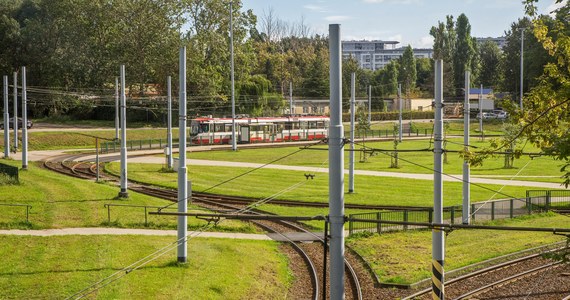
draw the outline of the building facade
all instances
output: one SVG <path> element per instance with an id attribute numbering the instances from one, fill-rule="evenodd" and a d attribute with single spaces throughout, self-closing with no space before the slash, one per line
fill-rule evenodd
<path id="1" fill-rule="evenodd" d="M 342 48 L 343 58 L 354 57 L 358 62 L 360 67 L 364 69 L 375 70 L 384 68 L 387 65 L 393 60 L 398 59 L 404 54 L 404 47 L 395 47 L 400 43 L 396 41 L 382 41 L 378 40 L 372 41 L 364 41 L 342 41 Z M 433 58 L 433 49 L 413 49 L 415 58 Z"/>

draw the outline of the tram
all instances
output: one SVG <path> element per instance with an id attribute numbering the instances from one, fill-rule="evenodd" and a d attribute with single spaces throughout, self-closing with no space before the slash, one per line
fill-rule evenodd
<path id="1" fill-rule="evenodd" d="M 236 127 L 236 138 L 238 143 L 280 142 L 289 141 L 314 140 L 326 138 L 329 125 L 329 117 L 323 116 L 289 116 L 287 117 L 261 117 L 257 118 L 241 117 L 235 119 Z M 232 118 L 224 118 L 200 117 L 190 121 L 191 131 L 190 137 L 192 144 L 200 145 L 217 144 L 230 144 L 232 140 Z"/>

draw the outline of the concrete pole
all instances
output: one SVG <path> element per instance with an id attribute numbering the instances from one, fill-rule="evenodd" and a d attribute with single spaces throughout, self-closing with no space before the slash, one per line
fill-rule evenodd
<path id="1" fill-rule="evenodd" d="M 523 109 L 523 76 L 524 62 L 523 64 L 524 52 L 523 48 L 524 46 L 524 32 L 525 28 L 521 28 L 521 40 L 520 59 L 520 106 L 521 112 Z"/>
<path id="2" fill-rule="evenodd" d="M 9 116 L 8 95 L 8 76 L 3 76 L 3 80 L 4 102 L 4 122 L 3 120 L 4 126 L 4 158 L 9 158 L 10 156 L 10 142 L 9 131 L 10 133 L 9 126 Z"/>
<path id="3" fill-rule="evenodd" d="M 119 198 L 128 198 L 127 183 L 128 185 L 127 176 L 127 159 L 126 136 L 126 105 L 125 82 L 125 65 L 120 65 L 120 112 L 121 134 L 120 140 L 121 142 L 121 166 L 120 187 Z"/>
<path id="4" fill-rule="evenodd" d="M 120 125 L 119 110 L 120 110 L 119 105 L 119 78 L 115 76 L 115 141 L 119 140 L 119 129 Z"/>
<path id="5" fill-rule="evenodd" d="M 291 117 L 293 114 L 293 92 L 292 88 L 293 90 L 292 82 L 290 82 L 289 90 L 290 110 L 289 110 Z"/>
<path id="6" fill-rule="evenodd" d="M 26 75 L 26 68 L 24 65 L 22 68 L 22 127 L 22 169 L 27 171 L 28 165 L 28 149 L 27 116 L 27 98 Z"/>
<path id="7" fill-rule="evenodd" d="M 470 223 L 470 167 L 469 162 L 466 158 L 463 163 L 463 194 L 462 219 L 462 223 L 466 225 Z M 465 71 L 465 86 L 464 109 L 464 149 L 465 151 L 469 150 L 470 118 L 470 106 L 469 102 L 470 86 L 470 71 Z"/>
<path id="8" fill-rule="evenodd" d="M 368 88 L 368 124 L 371 124 L 371 85 L 369 85 Z"/>
<path id="9" fill-rule="evenodd" d="M 350 110 L 351 114 L 350 133 L 350 142 L 349 163 L 349 193 L 354 193 L 354 149 L 355 127 L 355 75 L 354 71 L 351 75 L 351 79 Z"/>
<path id="10" fill-rule="evenodd" d="M 344 157 L 343 153 L 344 149 L 344 135 L 342 121 L 342 84 L 341 37 L 339 24 L 329 24 L 329 31 L 330 73 L 330 117 L 329 138 L 328 142 L 329 150 L 329 219 L 331 231 L 330 240 L 330 299 L 335 300 L 344 299 L 344 216 Z"/>
<path id="11" fill-rule="evenodd" d="M 13 118 L 14 142 L 14 147 L 15 151 L 17 151 L 19 142 L 18 141 L 18 105 L 17 101 L 18 99 L 17 78 L 17 72 L 14 72 L 13 75 L 14 86 L 13 87 Z"/>
<path id="12" fill-rule="evenodd" d="M 95 162 L 96 166 L 96 182 L 99 182 L 100 178 L 99 167 L 100 160 L 99 159 L 99 144 L 98 137 L 96 137 L 96 158 Z"/>
<path id="13" fill-rule="evenodd" d="M 235 120 L 236 116 L 235 111 L 235 92 L 234 69 L 234 58 L 233 35 L 233 4 L 230 0 L 230 43 L 231 65 L 231 91 L 232 113 L 232 150 L 237 151 L 236 129 L 236 124 Z"/>
<path id="14" fill-rule="evenodd" d="M 481 140 L 485 139 L 484 138 L 483 132 L 483 128 L 482 101 L 483 90 L 483 86 L 481 83 L 480 87 L 480 91 L 478 100 L 479 122 L 479 131 L 481 136 Z"/>
<path id="15" fill-rule="evenodd" d="M 168 150 L 167 157 L 167 167 L 168 169 L 172 169 L 173 165 L 172 148 L 172 101 L 171 80 L 171 76 L 168 76 L 167 79 L 167 135 L 167 146 Z"/>
<path id="16" fill-rule="evenodd" d="M 443 144 L 443 60 L 436 60 L 435 69 L 435 116 L 434 125 L 435 129 L 434 136 L 434 204 L 433 223 L 443 223 L 443 183 L 442 179 L 443 165 L 442 157 L 443 151 L 442 142 Z M 444 299 L 444 257 L 445 251 L 444 246 L 444 232 L 440 229 L 432 229 L 432 293 L 433 299 Z"/>
<path id="17" fill-rule="evenodd" d="M 186 78 L 186 47 L 182 47 L 180 50 L 179 73 L 179 157 L 178 180 L 178 212 L 182 213 L 186 213 L 188 204 L 187 175 L 186 149 L 187 141 L 186 136 L 187 114 Z M 178 240 L 177 255 L 177 261 L 181 263 L 187 263 L 187 216 L 178 216 L 177 235 Z"/>
<path id="18" fill-rule="evenodd" d="M 399 111 L 399 141 L 401 144 L 403 135 L 403 130 L 402 125 L 403 127 L 402 120 L 402 107 L 401 88 L 401 84 L 399 84 L 398 87 L 397 93 L 398 93 Z"/>

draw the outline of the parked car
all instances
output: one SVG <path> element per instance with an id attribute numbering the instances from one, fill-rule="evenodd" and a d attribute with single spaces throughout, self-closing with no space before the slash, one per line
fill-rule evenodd
<path id="1" fill-rule="evenodd" d="M 33 123 L 31 120 L 27 120 L 27 129 L 29 129 L 33 127 Z M 13 117 L 9 119 L 9 128 L 13 128 L 14 119 Z M 18 118 L 18 128 L 22 128 L 23 120 L 22 118 Z M 1 124 L 0 122 L 0 130 L 3 130 L 4 128 L 4 123 L 3 120 Z"/>
<path id="2" fill-rule="evenodd" d="M 493 113 L 496 114 L 496 118 L 499 119 L 506 119 L 508 117 L 508 113 L 502 110 L 494 110 Z"/>
<path id="3" fill-rule="evenodd" d="M 485 112 L 477 114 L 477 119 L 481 119 L 482 118 L 483 120 L 490 119 L 496 119 L 498 118 L 496 114 L 494 113 L 488 112 Z"/>

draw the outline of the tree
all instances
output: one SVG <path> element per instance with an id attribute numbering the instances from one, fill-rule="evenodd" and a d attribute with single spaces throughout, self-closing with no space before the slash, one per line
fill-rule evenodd
<path id="1" fill-rule="evenodd" d="M 550 27 L 546 18 L 536 15 L 535 0 L 526 0 L 527 14 L 532 18 L 534 35 L 553 60 L 545 65 L 544 72 L 540 77 L 537 84 L 524 98 L 524 111 L 518 113 L 517 122 L 523 126 L 523 133 L 529 140 L 549 154 L 563 161 L 563 166 L 561 170 L 564 174 L 564 183 L 567 187 L 570 183 L 570 138 L 568 124 L 570 120 L 570 59 L 570 46 L 570 26 L 568 20 L 570 13 L 570 2 L 566 2 L 562 7 L 557 10 L 555 18 Z"/>
<path id="2" fill-rule="evenodd" d="M 483 86 L 488 87 L 493 87 L 497 88 L 501 82 L 501 74 L 502 54 L 497 44 L 491 41 L 486 41 L 481 45 L 479 54 L 481 63 L 481 67 L 480 72 L 479 81 Z"/>
<path id="3" fill-rule="evenodd" d="M 416 64 L 415 56 L 412 48 L 409 44 L 404 50 L 402 57 L 400 58 L 399 69 L 399 80 L 402 84 L 403 92 L 409 95 L 415 89 L 417 77 Z"/>
<path id="4" fill-rule="evenodd" d="M 466 70 L 473 70 L 475 51 L 471 34 L 471 26 L 467 17 L 465 14 L 461 14 L 457 19 L 455 31 L 457 35 L 455 47 L 455 51 L 453 51 L 453 73 L 455 86 L 455 90 L 458 91 L 462 89 L 464 85 L 464 76 Z"/>
<path id="5" fill-rule="evenodd" d="M 456 42 L 457 38 L 455 30 L 455 24 L 453 20 L 453 16 L 448 15 L 446 18 L 446 23 L 439 22 L 437 27 L 433 26 L 430 31 L 430 35 L 434 36 L 434 47 L 433 45 L 434 53 L 433 58 L 443 60 L 443 71 L 445 75 L 443 79 L 443 86 L 444 96 L 454 96 L 456 92 L 454 81 L 455 77 L 453 61 L 454 53 L 456 46 Z"/>
<path id="6" fill-rule="evenodd" d="M 425 92 L 430 95 L 433 95 L 433 60 L 426 58 L 417 58 L 416 63 L 417 79 L 416 84 L 419 89 Z"/>

